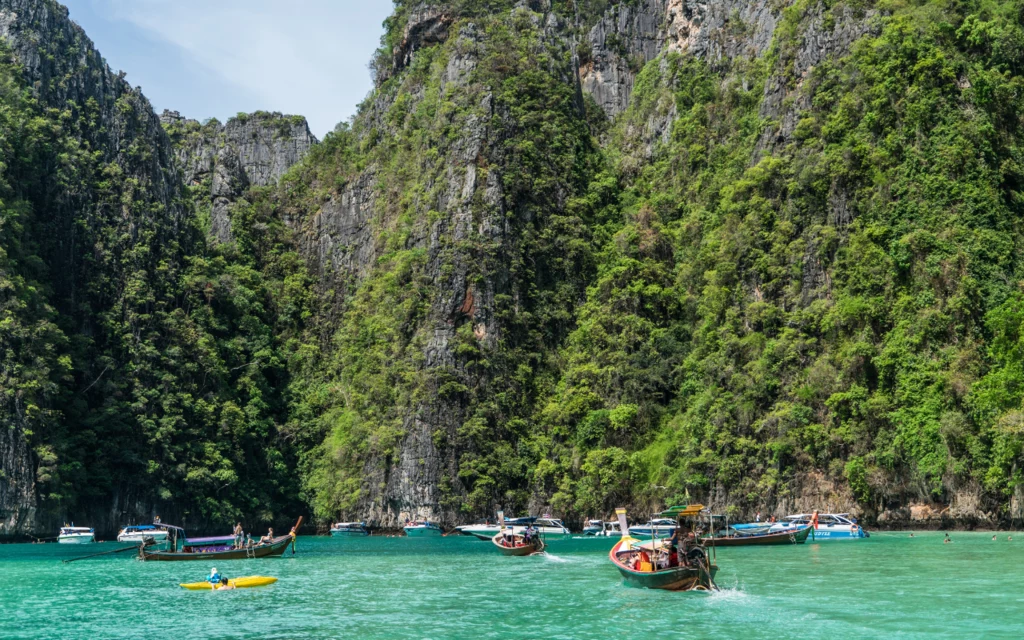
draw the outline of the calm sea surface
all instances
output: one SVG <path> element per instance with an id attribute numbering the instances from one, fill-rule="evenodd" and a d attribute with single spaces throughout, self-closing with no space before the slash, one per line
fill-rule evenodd
<path id="1" fill-rule="evenodd" d="M 185 591 L 177 583 L 203 580 L 211 568 L 207 563 L 141 563 L 128 553 L 62 565 L 61 560 L 124 545 L 0 545 L 0 637 L 5 638 L 421 638 L 639 638 L 646 634 L 693 638 L 1024 638 L 1024 532 L 1008 543 L 1007 534 L 953 533 L 954 544 L 943 545 L 941 533 L 923 532 L 912 539 L 905 533 L 876 533 L 868 540 L 718 550 L 719 594 L 667 593 L 626 587 L 607 558 L 611 540 L 570 540 L 550 543 L 548 555 L 520 558 L 500 557 L 488 543 L 461 536 L 433 539 L 299 537 L 296 555 L 277 559 L 220 562 L 217 568 L 226 576 L 266 575 L 280 578 L 271 587 L 215 593 Z"/>

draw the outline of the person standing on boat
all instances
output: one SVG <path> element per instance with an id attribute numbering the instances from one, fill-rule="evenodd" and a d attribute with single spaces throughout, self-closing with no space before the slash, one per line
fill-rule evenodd
<path id="1" fill-rule="evenodd" d="M 234 545 L 236 549 L 242 547 L 243 541 L 243 530 L 240 522 L 235 525 L 233 533 L 234 537 Z"/>

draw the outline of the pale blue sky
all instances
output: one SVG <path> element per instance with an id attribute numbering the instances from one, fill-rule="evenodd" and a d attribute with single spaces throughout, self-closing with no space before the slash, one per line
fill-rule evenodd
<path id="1" fill-rule="evenodd" d="M 392 10 L 391 0 L 61 0 L 69 9 L 71 18 L 84 28 L 112 69 L 126 71 L 128 82 L 141 87 L 158 112 L 166 108 L 201 121 L 213 116 L 223 121 L 240 111 L 268 110 L 307 116 L 314 133 L 321 138 L 338 123 L 350 118 L 372 87 L 368 64 L 382 34 L 382 23 Z"/>

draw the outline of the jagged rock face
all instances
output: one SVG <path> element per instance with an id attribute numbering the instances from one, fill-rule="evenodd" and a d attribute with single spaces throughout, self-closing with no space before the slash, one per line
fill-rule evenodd
<path id="1" fill-rule="evenodd" d="M 643 0 L 636 4 L 618 3 L 589 32 L 587 47 L 589 54 L 586 60 L 581 60 L 581 74 L 584 89 L 590 93 L 610 117 L 627 109 L 636 75 L 645 64 L 664 52 L 688 52 L 712 63 L 741 56 L 754 57 L 763 55 L 770 45 L 781 7 L 766 0 L 727 0 L 723 2 L 698 2 L 694 0 Z"/>
<path id="2" fill-rule="evenodd" d="M 800 45 L 796 51 L 780 61 L 781 68 L 776 70 L 766 83 L 761 108 L 762 117 L 774 119 L 778 124 L 777 128 L 766 129 L 759 143 L 759 150 L 769 150 L 790 140 L 797 123 L 799 112 L 810 108 L 810 93 L 801 90 L 813 69 L 824 61 L 845 54 L 856 40 L 870 33 L 877 33 L 879 27 L 877 10 L 859 11 L 846 7 L 839 8 L 832 13 L 833 24 L 826 25 L 824 7 L 815 4 L 809 11 L 803 22 L 804 27 L 800 39 Z M 793 103 L 787 107 L 786 101 L 789 96 L 794 96 Z M 796 84 L 792 86 L 787 78 L 797 78 Z"/>
<path id="3" fill-rule="evenodd" d="M 309 129 L 305 118 L 274 113 L 261 113 L 231 119 L 224 125 L 214 121 L 202 126 L 198 121 L 182 118 L 178 112 L 164 111 L 160 119 L 170 133 L 175 144 L 176 156 L 186 185 L 197 186 L 210 182 L 211 236 L 222 243 L 232 241 L 229 206 L 249 188 L 275 185 L 286 172 L 303 158 L 317 141 Z"/>
<path id="4" fill-rule="evenodd" d="M 627 109 L 635 77 L 644 64 L 655 58 L 662 50 L 667 35 L 663 27 L 666 11 L 666 0 L 645 0 L 637 4 L 617 4 L 590 30 L 584 52 L 580 54 L 582 88 L 592 95 L 605 112 L 611 117 Z"/>
<path id="5" fill-rule="evenodd" d="M 33 530 L 35 525 L 36 499 L 33 461 L 20 428 L 0 427 L 0 536 L 17 534 Z M 12 409 L 5 406 L 4 411 Z"/>

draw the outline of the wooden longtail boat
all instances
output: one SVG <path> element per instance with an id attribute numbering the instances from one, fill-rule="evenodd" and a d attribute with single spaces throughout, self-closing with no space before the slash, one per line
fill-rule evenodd
<path id="1" fill-rule="evenodd" d="M 269 543 L 234 548 L 233 544 L 210 544 L 208 539 L 200 539 L 190 542 L 184 535 L 184 529 L 164 524 L 172 533 L 169 539 L 170 549 L 161 551 L 152 551 L 140 546 L 140 559 L 147 561 L 192 561 L 196 560 L 213 561 L 272 557 L 283 555 L 288 546 L 293 543 L 303 519 L 301 516 L 289 534 L 273 538 Z M 183 543 L 179 551 L 178 544 L 179 536 Z M 223 540 L 218 538 L 211 540 L 218 541 Z"/>
<path id="2" fill-rule="evenodd" d="M 719 537 L 709 537 L 702 539 L 705 545 L 711 547 L 721 547 L 767 545 L 804 544 L 812 529 L 811 525 L 794 529 L 769 533 L 745 535 L 730 535 Z"/>
<path id="3" fill-rule="evenodd" d="M 670 540 L 641 541 L 625 535 L 609 552 L 609 558 L 619 571 L 626 583 L 637 587 L 675 591 L 702 590 L 718 590 L 713 580 L 718 568 L 710 559 L 700 539 L 679 548 L 675 558 L 671 557 Z M 697 516 L 703 509 L 702 504 L 684 507 L 674 507 L 665 513 L 680 520 L 684 517 Z M 625 522 L 625 509 L 617 509 L 623 531 L 628 530 Z M 666 566 L 668 560 L 675 560 L 674 566 Z"/>
<path id="4" fill-rule="evenodd" d="M 525 536 L 518 534 L 506 535 L 506 532 L 500 532 L 492 537 L 493 544 L 499 548 L 504 555 L 509 556 L 526 556 L 538 553 L 543 552 L 546 546 L 543 540 L 538 536 L 534 536 L 529 543 L 525 542 Z M 508 546 L 508 542 L 511 538 L 513 546 Z"/>

